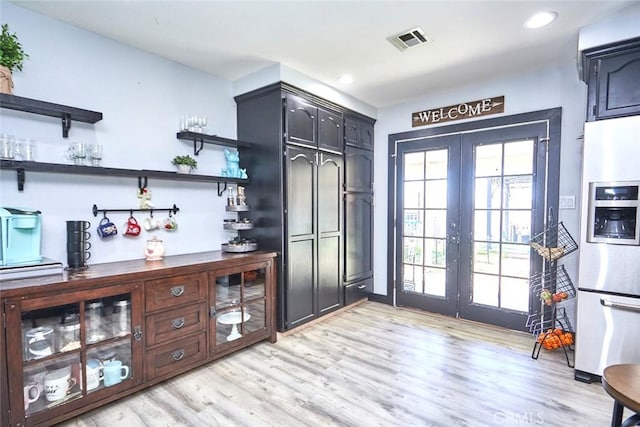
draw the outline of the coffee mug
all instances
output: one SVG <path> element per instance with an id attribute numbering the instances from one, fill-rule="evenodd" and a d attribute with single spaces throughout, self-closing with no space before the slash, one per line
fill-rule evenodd
<path id="1" fill-rule="evenodd" d="M 124 235 L 130 236 L 134 237 L 139 235 L 141 231 L 141 228 L 136 219 L 132 216 L 130 216 L 128 220 L 123 226 L 124 231 Z"/>
<path id="2" fill-rule="evenodd" d="M 67 251 L 68 253 L 75 252 L 79 252 L 88 251 L 91 247 L 91 242 L 86 241 L 82 242 L 81 241 L 77 242 L 69 241 L 71 242 L 67 242 Z"/>
<path id="3" fill-rule="evenodd" d="M 33 403 L 39 399 L 41 391 L 38 385 L 34 383 L 30 383 L 32 384 L 27 384 L 24 388 L 24 407 L 25 411 L 28 409 L 30 404 Z"/>
<path id="4" fill-rule="evenodd" d="M 97 228 L 97 233 L 102 239 L 107 238 L 114 237 L 117 233 L 117 229 L 114 223 L 110 221 L 106 216 L 100 222 Z"/>
<path id="5" fill-rule="evenodd" d="M 64 398 L 76 384 L 76 378 L 71 377 L 71 370 L 69 365 L 67 367 L 49 372 L 44 376 L 44 388 L 46 399 L 51 402 L 57 401 Z"/>
<path id="6" fill-rule="evenodd" d="M 73 221 L 66 221 L 67 226 L 67 230 L 68 232 L 77 231 L 82 232 L 80 231 L 85 231 L 89 229 L 91 225 L 89 221 L 79 220 L 75 220 Z"/>
<path id="7" fill-rule="evenodd" d="M 177 230 L 178 226 L 178 225 L 174 218 L 170 216 L 162 221 L 162 228 L 166 230 L 167 231 L 173 231 Z"/>
<path id="8" fill-rule="evenodd" d="M 77 242 L 83 242 L 89 240 L 92 234 L 88 231 L 74 230 L 68 230 L 67 233 L 67 241 L 72 242 L 70 241 Z"/>
<path id="9" fill-rule="evenodd" d="M 159 228 L 161 225 L 160 221 L 152 217 L 147 217 L 143 222 L 143 226 L 146 231 L 151 231 Z"/>
<path id="10" fill-rule="evenodd" d="M 88 359 L 86 366 L 86 382 L 88 391 L 95 389 L 100 386 L 100 381 L 103 380 L 103 371 L 101 363 L 95 359 Z"/>
<path id="11" fill-rule="evenodd" d="M 115 385 L 119 383 L 124 379 L 128 378 L 129 374 L 129 367 L 125 365 L 124 366 L 120 360 L 113 360 L 104 364 L 103 368 L 104 384 L 107 387 Z"/>

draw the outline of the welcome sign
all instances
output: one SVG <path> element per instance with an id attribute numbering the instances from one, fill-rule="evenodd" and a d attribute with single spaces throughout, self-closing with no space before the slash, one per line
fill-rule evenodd
<path id="1" fill-rule="evenodd" d="M 500 113 L 504 112 L 504 96 L 496 96 L 498 97 L 487 98 L 480 100 L 471 101 L 449 106 L 416 112 L 412 113 L 412 127 L 423 126 L 451 121 L 471 118 Z"/>

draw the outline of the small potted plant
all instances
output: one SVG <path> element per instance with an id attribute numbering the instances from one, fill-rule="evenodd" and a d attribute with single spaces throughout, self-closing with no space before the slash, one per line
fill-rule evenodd
<path id="1" fill-rule="evenodd" d="M 178 155 L 172 160 L 172 164 L 178 168 L 178 173 L 191 173 L 191 171 L 197 169 L 197 161 L 193 158 L 191 156 L 187 155 L 182 156 Z"/>
<path id="2" fill-rule="evenodd" d="M 29 57 L 24 51 L 15 33 L 11 34 L 9 31 L 8 24 L 3 24 L 1 28 L 0 41 L 0 93 L 6 93 L 11 94 L 13 86 L 12 75 L 11 73 L 15 70 L 22 71 L 22 65 L 24 60 Z"/>

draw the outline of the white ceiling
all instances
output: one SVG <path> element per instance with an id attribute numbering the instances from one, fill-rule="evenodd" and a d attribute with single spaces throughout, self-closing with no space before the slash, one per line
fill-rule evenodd
<path id="1" fill-rule="evenodd" d="M 232 81 L 270 65 L 280 63 L 377 107 L 395 104 L 439 88 L 446 88 L 493 76 L 517 73 L 554 63 L 564 63 L 577 59 L 577 37 L 580 28 L 598 21 L 637 2 L 632 0 L 578 1 L 541 0 L 535 1 L 490 1 L 478 0 L 456 1 L 382 1 L 366 0 L 354 1 L 322 0 L 257 1 L 177 0 L 171 1 L 11 0 L 16 4 L 122 42 Z M 401 53 L 386 40 L 388 36 L 420 25 L 434 42 Z M 560 17 L 548 27 L 536 30 L 526 30 L 522 25 L 527 16 L 542 10 L 556 10 Z M 346 87 L 336 81 L 342 73 L 350 73 L 356 81 Z"/>

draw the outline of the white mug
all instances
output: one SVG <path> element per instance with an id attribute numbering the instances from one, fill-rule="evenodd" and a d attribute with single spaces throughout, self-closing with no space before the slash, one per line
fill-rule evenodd
<path id="1" fill-rule="evenodd" d="M 23 397 L 24 397 L 24 406 L 25 412 L 29 407 L 30 403 L 33 403 L 39 399 L 41 392 L 39 387 L 36 383 L 33 383 L 25 385 Z"/>
<path id="2" fill-rule="evenodd" d="M 94 359 L 88 359 L 86 366 L 86 376 L 87 390 L 89 391 L 98 388 L 103 377 L 102 365 L 98 360 Z"/>
<path id="3" fill-rule="evenodd" d="M 71 376 L 71 367 L 67 365 L 67 367 L 49 372 L 44 376 L 44 388 L 46 399 L 51 402 L 57 401 L 63 399 L 70 391 L 72 387 L 76 385 L 76 379 Z"/>
<path id="4" fill-rule="evenodd" d="M 146 231 L 151 231 L 159 228 L 161 224 L 161 222 L 160 221 L 156 219 L 151 217 L 146 217 L 143 222 L 143 226 Z"/>

